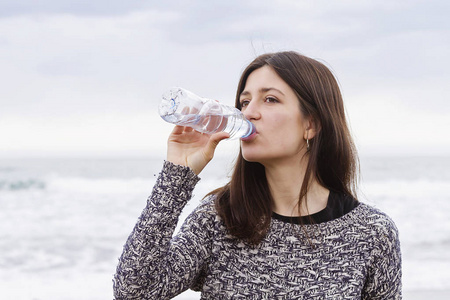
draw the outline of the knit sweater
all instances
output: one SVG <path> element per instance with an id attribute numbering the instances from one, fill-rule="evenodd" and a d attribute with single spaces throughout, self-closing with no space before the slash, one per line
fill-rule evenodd
<path id="1" fill-rule="evenodd" d="M 146 206 L 125 245 L 114 278 L 114 294 L 116 299 L 169 299 L 190 288 L 201 292 L 201 299 L 401 299 L 401 261 L 398 231 L 393 222 L 387 215 L 372 207 L 363 203 L 338 219 L 314 225 L 300 225 L 287 223 L 273 218 L 267 235 L 258 246 L 251 246 L 229 235 L 225 226 L 214 207 L 214 197 L 207 198 L 188 216 L 178 234 L 173 235 L 181 211 L 191 197 L 194 188 L 199 179 L 189 168 L 165 162 Z"/>

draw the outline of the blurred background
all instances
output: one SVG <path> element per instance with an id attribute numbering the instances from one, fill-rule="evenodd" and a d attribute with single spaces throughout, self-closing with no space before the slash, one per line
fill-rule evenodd
<path id="1" fill-rule="evenodd" d="M 331 69 L 340 83 L 351 127 L 361 158 L 361 200 L 381 208 L 393 218 L 400 230 L 403 254 L 405 299 L 450 296 L 450 196 L 446 193 L 450 188 L 450 84 L 450 26 L 448 1 L 306 1 L 300 0 L 254 1 L 250 0 L 204 1 L 75 1 L 65 0 L 21 1 L 4 0 L 0 5 L 0 287 L 5 299 L 103 299 L 112 297 L 112 276 L 124 243 L 145 204 L 165 155 L 167 137 L 172 128 L 157 115 L 157 107 L 163 92 L 173 86 L 182 86 L 200 95 L 232 105 L 240 73 L 258 55 L 272 51 L 294 50 L 321 61 Z M 193 199 L 181 217 L 180 222 L 207 192 L 225 183 L 239 146 L 235 140 L 220 143 L 215 159 L 204 172 Z M 186 292 L 179 299 L 199 299 L 198 293 Z"/>

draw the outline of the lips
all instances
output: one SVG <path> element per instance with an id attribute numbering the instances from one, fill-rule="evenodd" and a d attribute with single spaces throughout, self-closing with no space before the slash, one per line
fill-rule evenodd
<path id="1" fill-rule="evenodd" d="M 256 129 L 248 136 L 240 139 L 242 140 L 240 141 L 248 141 L 252 140 L 256 137 L 257 133 L 258 133 Z"/>

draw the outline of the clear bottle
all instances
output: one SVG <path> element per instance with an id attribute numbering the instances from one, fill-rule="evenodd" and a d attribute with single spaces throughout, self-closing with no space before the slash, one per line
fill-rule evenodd
<path id="1" fill-rule="evenodd" d="M 173 124 L 191 127 L 197 131 L 210 134 L 222 131 L 224 131 L 230 134 L 230 139 L 236 138 L 247 139 L 255 132 L 255 128 L 253 124 L 245 118 L 241 111 L 235 107 L 224 105 L 214 100 L 200 97 L 191 92 L 179 87 L 174 87 L 163 94 L 161 102 L 159 106 L 159 115 L 166 121 Z"/>

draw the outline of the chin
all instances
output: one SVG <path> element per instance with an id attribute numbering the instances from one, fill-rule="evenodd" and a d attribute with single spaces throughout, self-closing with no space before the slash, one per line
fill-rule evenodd
<path id="1" fill-rule="evenodd" d="M 243 149 L 242 154 L 243 159 L 247 161 L 248 162 L 255 162 L 262 163 L 266 158 L 261 152 L 257 153 L 253 151 L 244 151 Z"/>
<path id="2" fill-rule="evenodd" d="M 262 163 L 273 158 L 275 153 L 273 153 L 272 149 L 266 149 L 269 147 L 263 147 L 260 145 L 255 144 L 251 143 L 247 143 L 249 144 L 241 145 L 241 152 L 243 159 L 249 162 L 253 162 Z"/>
<path id="3" fill-rule="evenodd" d="M 257 163 L 260 161 L 253 159 L 248 159 L 244 157 L 244 160 L 247 162 Z"/>
<path id="4" fill-rule="evenodd" d="M 253 155 L 245 155 L 243 152 L 242 156 L 245 161 L 250 162 L 259 162 L 258 157 Z"/>

